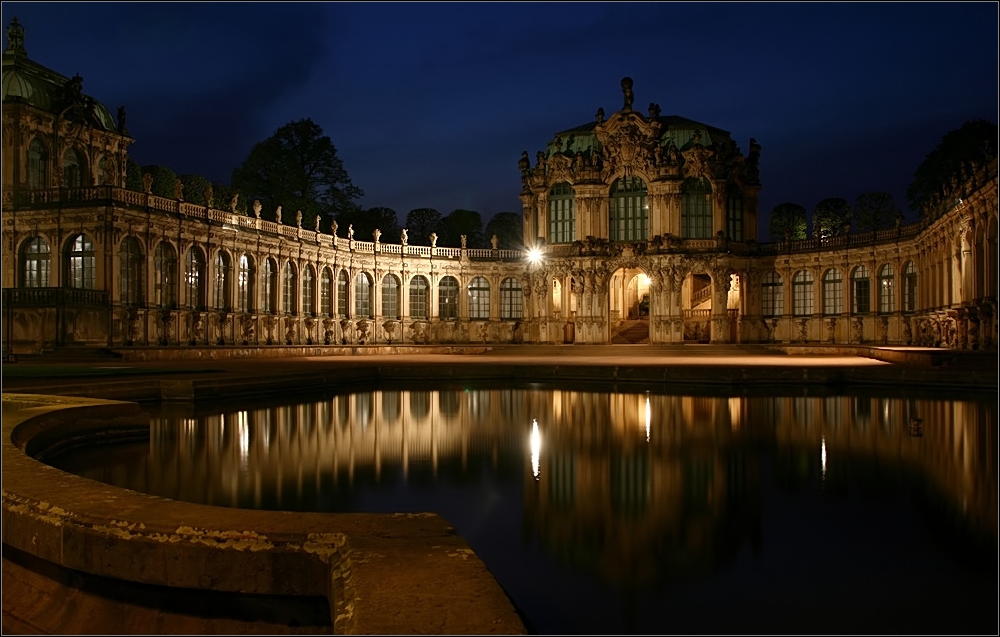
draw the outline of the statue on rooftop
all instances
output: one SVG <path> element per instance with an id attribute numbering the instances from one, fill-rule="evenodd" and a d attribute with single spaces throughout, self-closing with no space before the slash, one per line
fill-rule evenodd
<path id="1" fill-rule="evenodd" d="M 623 110 L 629 111 L 632 110 L 632 106 L 634 98 L 634 94 L 632 89 L 633 81 L 631 77 L 624 77 L 621 81 L 621 85 L 624 97 L 624 101 Z"/>

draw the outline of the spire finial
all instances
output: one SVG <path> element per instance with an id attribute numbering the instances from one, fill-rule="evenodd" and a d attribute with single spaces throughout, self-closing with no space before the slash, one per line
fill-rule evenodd
<path id="1" fill-rule="evenodd" d="M 4 52 L 17 54 L 26 55 L 24 44 L 24 30 L 15 15 L 7 30 L 7 46 Z"/>

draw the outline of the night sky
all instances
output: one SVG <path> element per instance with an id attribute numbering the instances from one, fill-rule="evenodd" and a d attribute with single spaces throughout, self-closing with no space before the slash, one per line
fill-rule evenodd
<path id="1" fill-rule="evenodd" d="M 946 133 L 975 118 L 998 122 L 998 3 L 172 3 L 2 2 L 4 29 L 15 14 L 24 28 L 28 57 L 66 76 L 82 75 L 84 92 L 104 103 L 113 114 L 124 104 L 134 160 L 227 183 L 254 145 L 291 121 L 311 117 L 332 140 L 354 184 L 364 190 L 361 206 L 390 206 L 404 222 L 409 209 L 431 207 L 445 214 L 462 207 L 480 212 L 485 223 L 495 212 L 521 212 L 518 158 L 524 149 L 533 158 L 557 132 L 592 121 L 599 106 L 610 115 L 622 107 L 621 78 L 632 76 L 637 111 L 657 101 L 664 115 L 679 115 L 729 131 L 745 155 L 751 137 L 761 143 L 761 238 L 767 240 L 767 211 L 787 200 L 811 209 L 826 196 L 852 200 L 865 191 L 889 191 L 911 220 L 904 194 L 916 168 Z"/>

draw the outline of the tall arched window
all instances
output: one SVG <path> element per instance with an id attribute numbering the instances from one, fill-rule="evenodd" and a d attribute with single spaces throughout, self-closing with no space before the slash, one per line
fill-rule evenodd
<path id="1" fill-rule="evenodd" d="M 347 271 L 341 270 L 338 275 L 337 288 L 337 315 L 341 318 L 346 318 L 348 315 L 348 288 L 349 281 Z"/>
<path id="2" fill-rule="evenodd" d="M 265 259 L 263 264 L 262 281 L 262 290 L 260 302 L 262 311 L 266 313 L 277 313 L 277 266 L 275 261 L 270 257 Z"/>
<path id="3" fill-rule="evenodd" d="M 303 271 L 303 287 L 302 291 L 303 301 L 303 312 L 308 316 L 316 316 L 315 296 L 315 274 L 312 266 L 307 264 Z"/>
<path id="4" fill-rule="evenodd" d="M 297 285 L 298 285 L 296 268 L 293 262 L 289 260 L 285 263 L 283 280 L 282 295 L 283 300 L 282 307 L 285 314 L 292 315 L 297 314 Z"/>
<path id="5" fill-rule="evenodd" d="M 711 202 L 712 188 L 709 179 L 690 177 L 682 184 L 681 213 L 681 232 L 683 238 L 692 239 L 699 239 L 712 238 L 713 234 L 712 206 Z"/>
<path id="6" fill-rule="evenodd" d="M 143 300 L 142 288 L 143 282 L 143 273 L 145 262 L 140 244 L 137 238 L 128 235 L 121 243 L 119 251 L 120 272 L 119 281 L 119 302 L 125 306 L 134 306 L 141 305 Z"/>
<path id="7" fill-rule="evenodd" d="M 320 289 L 320 313 L 324 316 L 332 316 L 333 312 L 332 299 L 333 299 L 332 280 L 332 275 L 329 268 L 324 267 L 321 274 Z"/>
<path id="8" fill-rule="evenodd" d="M 79 153 L 74 149 L 67 149 L 63 156 L 63 181 L 62 186 L 66 188 L 77 188 L 83 185 L 82 175 L 83 173 L 83 161 Z"/>
<path id="9" fill-rule="evenodd" d="M 239 262 L 238 285 L 238 310 L 243 313 L 250 313 L 254 310 L 253 299 L 255 276 L 255 270 L 253 258 L 246 254 L 242 254 Z"/>
<path id="10" fill-rule="evenodd" d="M 843 309 L 843 294 L 841 273 L 838 268 L 831 268 L 826 271 L 823 276 L 823 313 L 826 315 L 838 315 L 842 313 Z"/>
<path id="11" fill-rule="evenodd" d="M 355 281 L 355 311 L 354 316 L 357 318 L 372 318 L 372 305 L 371 292 L 372 282 L 367 273 L 363 272 L 358 272 Z"/>
<path id="12" fill-rule="evenodd" d="M 885 264 L 880 268 L 878 279 L 879 283 L 878 287 L 879 291 L 879 305 L 878 309 L 879 313 L 890 313 L 894 312 L 894 269 L 891 264 Z"/>
<path id="13" fill-rule="evenodd" d="M 734 241 L 743 241 L 743 193 L 737 184 L 729 183 L 727 189 L 726 220 L 726 234 L 728 238 Z"/>
<path id="14" fill-rule="evenodd" d="M 851 282 L 851 293 L 852 313 L 857 314 L 866 314 L 871 311 L 870 298 L 870 280 L 868 271 L 865 265 L 861 265 L 856 267 L 852 273 Z"/>
<path id="15" fill-rule="evenodd" d="M 93 245 L 89 237 L 84 234 L 78 234 L 69 243 L 67 282 L 69 287 L 81 289 L 95 289 L 95 276 L 96 258 Z"/>
<path id="16" fill-rule="evenodd" d="M 811 272 L 807 270 L 800 270 L 793 276 L 793 316 L 807 316 L 813 313 L 814 298 L 813 289 L 814 280 Z"/>
<path id="17" fill-rule="evenodd" d="M 762 310 L 762 315 L 766 317 L 782 316 L 783 312 L 783 285 L 781 277 L 777 272 L 772 271 L 764 276 L 762 283 L 762 292 L 761 296 Z"/>
<path id="18" fill-rule="evenodd" d="M 609 212 L 609 221 L 610 239 L 614 241 L 644 241 L 648 239 L 648 212 L 647 187 L 643 180 L 637 177 L 624 177 L 618 179 L 613 185 L 610 191 Z"/>
<path id="19" fill-rule="evenodd" d="M 205 308 L 205 278 L 204 274 L 205 264 L 205 259 L 200 247 L 192 246 L 188 251 L 185 263 L 184 283 L 185 295 L 185 306 L 190 309 L 201 310 Z"/>
<path id="20" fill-rule="evenodd" d="M 24 243 L 21 249 L 21 286 L 28 288 L 50 287 L 51 252 L 48 242 L 40 237 L 35 237 Z"/>
<path id="21" fill-rule="evenodd" d="M 220 250 L 217 254 L 215 259 L 214 266 L 213 304 L 214 309 L 221 311 L 229 311 L 231 308 L 231 259 L 227 252 Z"/>
<path id="22" fill-rule="evenodd" d="M 438 294 L 439 299 L 438 315 L 441 320 L 453 320 L 458 318 L 458 293 L 459 287 L 457 279 L 452 276 L 445 276 L 440 280 Z"/>
<path id="23" fill-rule="evenodd" d="M 429 317 L 429 285 L 427 279 L 422 276 L 414 276 L 409 285 L 409 316 L 414 319 L 421 320 L 427 320 Z"/>
<path id="24" fill-rule="evenodd" d="M 385 318 L 396 319 L 400 318 L 400 283 L 398 278 L 391 274 L 386 274 L 382 281 L 381 300 L 381 316 Z"/>
<path id="25" fill-rule="evenodd" d="M 500 291 L 500 319 L 522 319 L 523 296 L 521 284 L 520 280 L 514 277 L 507 277 L 501 282 Z"/>
<path id="26" fill-rule="evenodd" d="M 28 160 L 28 187 L 34 189 L 48 188 L 47 167 L 48 169 L 48 154 L 45 145 L 35 137 L 32 141 L 29 147 Z"/>
<path id="27" fill-rule="evenodd" d="M 489 310 L 490 300 L 490 289 L 488 281 L 483 277 L 474 277 L 471 282 L 468 289 L 469 301 L 469 315 L 471 319 L 478 320 L 488 320 L 490 316 Z"/>
<path id="28" fill-rule="evenodd" d="M 903 310 L 906 312 L 914 312 L 916 308 L 917 278 L 917 272 L 913 261 L 908 261 L 904 269 L 903 278 Z"/>
<path id="29" fill-rule="evenodd" d="M 176 253 L 172 245 L 165 241 L 161 241 L 157 246 L 154 257 L 154 301 L 158 308 L 169 309 L 176 307 L 177 297 L 177 271 L 178 265 Z"/>
<path id="30" fill-rule="evenodd" d="M 569 183 L 561 182 L 554 185 L 549 191 L 549 243 L 569 243 L 575 240 L 575 215 L 573 190 Z"/>

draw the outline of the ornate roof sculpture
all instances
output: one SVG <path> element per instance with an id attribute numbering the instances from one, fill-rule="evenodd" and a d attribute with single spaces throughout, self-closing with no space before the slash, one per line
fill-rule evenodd
<path id="1" fill-rule="evenodd" d="M 78 75 L 68 78 L 29 59 L 25 47 L 24 30 L 15 16 L 7 29 L 7 45 L 2 56 L 2 99 L 4 104 L 22 102 L 44 111 L 109 131 L 125 133 L 123 121 L 117 125 L 109 110 L 102 104 L 82 91 L 82 78 Z M 124 109 L 120 109 L 119 118 L 124 120 Z"/>

